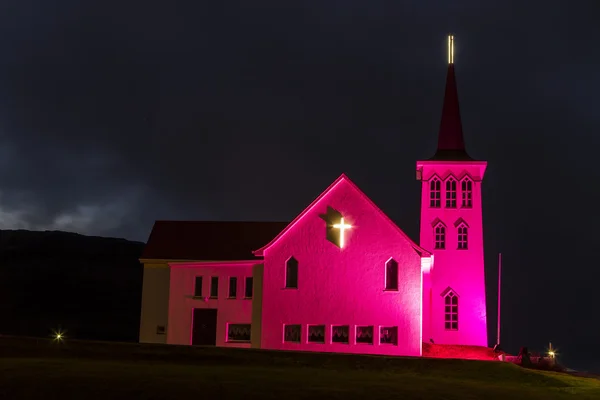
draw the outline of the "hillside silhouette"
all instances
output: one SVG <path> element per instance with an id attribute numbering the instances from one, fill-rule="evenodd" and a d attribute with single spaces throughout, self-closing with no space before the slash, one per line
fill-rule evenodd
<path id="1" fill-rule="evenodd" d="M 137 341 L 139 326 L 143 270 L 139 260 L 144 243 L 112 238 L 96 237 L 58 231 L 0 230 L 0 313 L 2 320 L 0 327 L 0 335 L 47 336 L 57 329 L 66 331 L 67 336 L 79 339 Z"/>

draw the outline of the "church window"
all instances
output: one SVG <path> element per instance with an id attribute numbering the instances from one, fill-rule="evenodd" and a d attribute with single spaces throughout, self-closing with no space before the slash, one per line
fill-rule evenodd
<path id="1" fill-rule="evenodd" d="M 391 259 L 386 262 L 385 267 L 385 290 L 395 291 L 398 290 L 398 263 L 393 259 Z"/>
<path id="2" fill-rule="evenodd" d="M 199 276 L 195 277 L 194 293 L 194 297 L 202 297 L 202 286 L 203 280 L 202 276 Z"/>
<path id="3" fill-rule="evenodd" d="M 251 338 L 251 324 L 228 324 L 227 329 L 227 342 L 250 342 Z"/>
<path id="4" fill-rule="evenodd" d="M 469 249 L 468 248 L 468 230 L 467 226 L 463 223 L 458 226 L 458 249 L 463 250 Z"/>
<path id="5" fill-rule="evenodd" d="M 301 325 L 297 324 L 289 324 L 291 325 L 286 324 L 285 326 L 284 324 L 284 342 L 287 343 L 300 343 L 301 341 Z"/>
<path id="6" fill-rule="evenodd" d="M 398 328 L 396 327 L 380 327 L 380 344 L 386 344 L 397 345 L 398 343 Z"/>
<path id="7" fill-rule="evenodd" d="M 445 192 L 446 200 L 446 208 L 456 208 L 457 204 L 457 181 L 452 177 L 450 177 L 446 182 L 446 194 Z"/>
<path id="8" fill-rule="evenodd" d="M 445 311 L 444 315 L 445 315 L 444 321 L 445 325 L 445 330 L 458 330 L 458 297 L 452 290 L 445 295 L 444 303 Z"/>
<path id="9" fill-rule="evenodd" d="M 472 208 L 472 191 L 473 183 L 469 178 L 465 178 L 461 183 L 461 196 L 462 200 L 461 205 L 462 208 Z"/>
<path id="10" fill-rule="evenodd" d="M 245 289 L 244 298 L 249 299 L 251 299 L 253 296 L 253 277 L 246 277 L 245 280 Z"/>
<path id="11" fill-rule="evenodd" d="M 430 207 L 435 208 L 439 208 L 441 205 L 441 181 L 437 178 L 435 178 L 430 181 Z"/>
<path id="12" fill-rule="evenodd" d="M 298 289 L 298 261 L 293 257 L 292 257 L 286 261 L 285 288 L 291 288 Z"/>
<path id="13" fill-rule="evenodd" d="M 374 330 L 373 326 L 357 326 L 356 329 L 356 343 L 359 344 L 373 344 L 373 334 Z"/>
<path id="14" fill-rule="evenodd" d="M 332 325 L 332 343 L 337 343 L 348 344 L 349 342 L 349 327 L 348 325 L 344 325 L 338 326 L 334 325 L 333 327 Z"/>
<path id="15" fill-rule="evenodd" d="M 325 343 L 325 325 L 308 325 L 308 342 L 311 343 Z"/>
<path id="16" fill-rule="evenodd" d="M 219 278 L 217 277 L 211 277 L 210 297 L 213 298 L 218 298 L 218 282 Z"/>
<path id="17" fill-rule="evenodd" d="M 446 235 L 446 229 L 444 225 L 440 222 L 435 227 L 435 249 L 445 249 Z"/>
<path id="18" fill-rule="evenodd" d="M 229 285 L 228 298 L 235 299 L 237 296 L 237 278 L 235 277 L 230 277 L 229 281 Z"/>

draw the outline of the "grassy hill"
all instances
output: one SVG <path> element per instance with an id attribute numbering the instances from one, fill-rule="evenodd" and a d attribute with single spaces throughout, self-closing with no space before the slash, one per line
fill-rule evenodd
<path id="1" fill-rule="evenodd" d="M 53 343 L 47 340 L 0 337 L 0 385 L 3 398 L 112 399 L 165 399 L 169 398 L 262 399 L 451 399 L 596 399 L 600 398 L 600 380 L 575 377 L 564 374 L 527 370 L 508 363 L 476 361 L 284 352 L 238 349 L 66 341 L 62 343 Z"/>
<path id="2" fill-rule="evenodd" d="M 145 244 L 121 239 L 85 236 L 73 233 L 53 231 L 40 232 L 20 230 L 0 230 L 0 314 L 2 318 L 0 334 L 46 336 L 54 329 L 61 327 L 68 330 L 72 336 L 85 339 L 132 341 L 137 340 L 141 299 L 142 267 L 137 261 Z"/>

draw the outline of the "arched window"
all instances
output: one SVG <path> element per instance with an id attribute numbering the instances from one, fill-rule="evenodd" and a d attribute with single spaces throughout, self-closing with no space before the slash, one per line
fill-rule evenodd
<path id="1" fill-rule="evenodd" d="M 446 185 L 446 191 L 445 195 L 446 201 L 446 208 L 456 208 L 457 204 L 457 181 L 452 177 L 450 177 L 446 182 L 445 187 Z"/>
<path id="2" fill-rule="evenodd" d="M 461 200 L 462 198 L 461 207 L 464 208 L 472 208 L 472 192 L 473 182 L 468 178 L 466 178 L 461 181 Z"/>
<path id="3" fill-rule="evenodd" d="M 285 288 L 291 288 L 298 289 L 298 262 L 293 256 L 287 260 L 286 265 Z"/>
<path id="4" fill-rule="evenodd" d="M 444 304 L 445 310 L 444 314 L 445 330 L 458 330 L 458 296 L 451 289 L 444 297 Z"/>
<path id="5" fill-rule="evenodd" d="M 430 207 L 433 208 L 440 208 L 441 206 L 441 181 L 436 177 L 430 181 Z"/>
<path id="6" fill-rule="evenodd" d="M 434 227 L 435 235 L 435 246 L 434 244 L 435 249 L 445 249 L 446 237 L 446 232 L 444 224 L 440 222 Z"/>
<path id="7" fill-rule="evenodd" d="M 458 227 L 458 249 L 465 250 L 469 249 L 468 248 L 468 227 L 463 223 L 461 223 Z"/>
<path id="8" fill-rule="evenodd" d="M 385 277 L 385 290 L 398 290 L 398 263 L 393 259 L 391 259 L 386 262 Z"/>

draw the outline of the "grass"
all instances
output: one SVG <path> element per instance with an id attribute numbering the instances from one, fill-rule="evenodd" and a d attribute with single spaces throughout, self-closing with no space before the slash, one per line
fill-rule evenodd
<path id="1" fill-rule="evenodd" d="M 396 358 L 306 353 L 274 352 L 238 349 L 197 348 L 169 346 L 72 342 L 58 347 L 42 340 L 26 347 L 24 342 L 16 343 L 0 338 L 0 363 L 0 399 L 127 399 L 176 399 L 189 397 L 219 399 L 387 399 L 505 399 L 509 395 L 511 400 L 524 399 L 600 399 L 600 381 L 563 374 L 526 370 L 508 363 L 414 358 Z"/>

